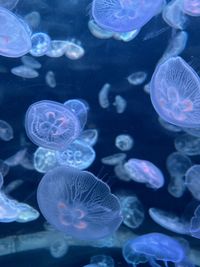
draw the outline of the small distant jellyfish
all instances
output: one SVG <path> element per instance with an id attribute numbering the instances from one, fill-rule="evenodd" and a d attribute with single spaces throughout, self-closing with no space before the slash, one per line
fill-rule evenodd
<path id="1" fill-rule="evenodd" d="M 22 57 L 21 60 L 24 65 L 33 69 L 40 69 L 42 67 L 41 63 L 34 58 L 30 56 L 25 55 L 25 56 Z"/>
<path id="2" fill-rule="evenodd" d="M 164 4 L 164 0 L 160 0 L 152 1 L 153 0 L 138 1 L 136 2 L 132 0 L 128 1 L 122 0 L 123 1 L 117 0 L 110 1 L 108 0 L 93 0 L 92 5 L 92 16 L 97 25 L 103 28 L 103 29 L 110 30 L 114 32 L 128 32 L 137 29 L 139 29 L 147 23 L 152 17 L 156 15 L 161 11 Z"/>
<path id="3" fill-rule="evenodd" d="M 25 122 L 25 126 L 26 132 L 28 136 L 36 145 L 46 148 L 54 150 L 65 150 L 68 146 L 71 143 L 78 137 L 81 131 L 81 127 L 79 119 L 74 112 L 70 110 L 64 105 L 57 102 L 46 100 L 33 103 L 28 109 L 26 113 Z"/>
<path id="4" fill-rule="evenodd" d="M 120 197 L 120 200 L 123 218 L 123 223 L 127 226 L 132 229 L 136 229 L 137 228 L 143 223 L 145 215 L 144 214 L 144 209 L 142 204 L 137 197 L 138 196 L 133 195 L 131 196 L 126 196 Z"/>
<path id="5" fill-rule="evenodd" d="M 53 71 L 48 71 L 45 76 L 45 80 L 47 85 L 52 88 L 55 88 L 56 86 L 56 82 L 55 75 Z"/>
<path id="6" fill-rule="evenodd" d="M 107 108 L 111 105 L 110 104 L 108 96 L 111 89 L 111 85 L 109 83 L 105 83 L 107 84 L 104 84 L 99 93 L 98 97 L 99 99 L 99 103 L 102 108 Z"/>
<path id="7" fill-rule="evenodd" d="M 49 57 L 56 58 L 63 56 L 65 54 L 67 45 L 67 41 L 59 40 L 53 40 L 50 42 L 50 46 L 47 52 L 46 51 L 46 55 Z"/>
<path id="8" fill-rule="evenodd" d="M 68 246 L 67 242 L 68 241 L 62 238 L 57 238 L 59 239 L 56 239 L 51 242 L 49 250 L 50 250 L 50 255 L 51 253 L 52 257 L 56 258 L 60 258 L 66 255 L 68 251 L 69 246 Z"/>
<path id="9" fill-rule="evenodd" d="M 200 1 L 198 0 L 183 0 L 182 9 L 183 7 L 183 12 L 187 14 L 187 15 L 194 16 L 200 16 Z"/>
<path id="10" fill-rule="evenodd" d="M 84 143 L 77 140 L 76 140 L 71 144 L 69 145 L 65 151 L 58 151 L 56 154 L 58 163 L 61 165 L 65 165 L 70 167 L 74 167 L 79 169 L 82 170 L 86 169 L 90 166 L 91 166 L 95 159 L 96 155 L 96 154 L 93 148 L 90 146 Z"/>
<path id="11" fill-rule="evenodd" d="M 199 204 L 195 210 L 194 215 L 191 219 L 190 222 L 190 234 L 194 237 L 200 239 L 200 206 Z"/>
<path id="12" fill-rule="evenodd" d="M 80 43 L 80 42 L 73 41 L 69 41 L 66 43 L 66 47 L 65 54 L 67 57 L 68 58 L 72 60 L 77 60 L 83 57 L 85 53 L 85 52 L 81 44 Z"/>
<path id="13" fill-rule="evenodd" d="M 182 153 L 183 154 L 190 156 L 200 155 L 200 138 L 198 137 L 192 136 L 188 134 L 182 134 L 184 135 L 180 135 L 175 138 L 174 143 L 176 150 Z"/>
<path id="14" fill-rule="evenodd" d="M 20 66 L 15 67 L 11 69 L 11 73 L 17 76 L 24 78 L 30 79 L 37 78 L 39 75 L 39 73 L 35 70 L 34 69 L 24 65 L 20 65 Z"/>
<path id="15" fill-rule="evenodd" d="M 94 146 L 96 143 L 98 139 L 98 131 L 95 129 L 86 129 L 88 130 L 84 130 L 77 139 L 77 140 L 82 142 L 90 146 Z"/>
<path id="16" fill-rule="evenodd" d="M 124 244 L 122 252 L 125 259 L 127 263 L 134 265 L 132 266 L 136 266 L 139 264 L 148 262 L 149 266 L 156 267 L 161 266 L 156 261 L 163 261 L 165 266 L 168 267 L 168 262 L 177 263 L 182 262 L 185 257 L 185 251 L 181 244 L 177 241 L 171 237 L 164 234 L 158 233 L 152 233 L 146 234 L 129 240 Z"/>
<path id="17" fill-rule="evenodd" d="M 9 199 L 3 192 L 0 192 L 0 222 L 7 223 L 12 222 L 16 220 L 18 215 L 18 208 L 17 210 L 16 203 L 18 203 L 14 200 Z"/>
<path id="18" fill-rule="evenodd" d="M 0 20 L 4 23 L 1 23 L 0 28 L 0 55 L 7 57 L 20 57 L 24 55 L 30 51 L 31 47 L 30 29 L 28 27 L 25 22 L 18 18 L 15 14 L 4 8 L 0 7 Z"/>
<path id="19" fill-rule="evenodd" d="M 13 130 L 10 124 L 3 120 L 0 120 L 0 139 L 4 141 L 11 141 L 9 140 L 13 139 Z"/>
<path id="20" fill-rule="evenodd" d="M 37 194 L 38 205 L 43 215 L 49 223 L 53 225 L 57 229 L 64 233 L 81 240 L 96 240 L 110 235 L 117 230 L 122 220 L 120 206 L 118 199 L 110 192 L 110 188 L 103 182 L 96 177 L 91 173 L 84 171 L 80 171 L 74 168 L 71 168 L 62 166 L 53 169 L 44 175 L 38 187 Z"/>
<path id="21" fill-rule="evenodd" d="M 180 57 L 175 57 L 169 59 L 162 64 L 157 66 L 156 70 L 154 72 L 151 82 L 151 90 L 150 94 L 152 103 L 156 111 L 162 118 L 170 123 L 183 127 L 196 127 L 200 124 L 199 120 L 200 112 L 200 80 L 198 76 L 194 70 Z"/>
<path id="22" fill-rule="evenodd" d="M 122 114 L 125 110 L 127 106 L 127 102 L 122 96 L 118 95 L 115 96 L 115 101 L 113 102 L 113 106 L 117 107 L 116 108 L 116 112 L 119 114 Z"/>
<path id="23" fill-rule="evenodd" d="M 64 102 L 64 104 L 70 111 L 76 115 L 79 120 L 81 128 L 82 129 L 83 129 L 87 121 L 87 115 L 89 107 L 88 106 L 85 101 L 84 101 L 77 99 L 71 99 Z"/>
<path id="24" fill-rule="evenodd" d="M 56 154 L 56 151 L 54 150 L 50 150 L 45 148 L 39 147 L 38 147 L 34 154 L 33 163 L 34 161 L 34 166 L 35 170 L 36 170 L 41 173 L 45 173 L 57 166 L 59 165 Z"/>
<path id="25" fill-rule="evenodd" d="M 126 134 L 120 134 L 122 135 L 118 135 L 115 140 L 115 146 L 122 151 L 128 151 L 132 149 L 134 142 L 133 138 L 130 135 Z"/>
<path id="26" fill-rule="evenodd" d="M 200 200 L 200 165 L 194 165 L 190 168 L 189 168 L 185 175 L 185 184 L 195 199 Z"/>
<path id="27" fill-rule="evenodd" d="M 168 191 L 173 197 L 178 198 L 182 197 L 186 189 L 186 183 L 185 185 L 184 177 L 178 176 L 175 176 L 171 177 L 171 180 L 169 184 L 168 185 Z"/>
<path id="28" fill-rule="evenodd" d="M 133 180 L 140 183 L 145 183 L 147 187 L 153 188 L 156 189 L 161 188 L 164 184 L 164 177 L 162 173 L 154 164 L 150 162 L 145 160 L 135 159 L 129 159 L 124 165 L 125 168 L 128 173 L 129 177 Z"/>
<path id="29" fill-rule="evenodd" d="M 92 256 L 90 260 L 90 263 L 93 264 L 94 264 L 99 267 L 113 267 L 115 266 L 113 258 L 107 255 L 94 255 L 96 256 Z"/>
<path id="30" fill-rule="evenodd" d="M 126 158 L 126 154 L 124 153 L 115 153 L 117 154 L 113 154 L 102 158 L 101 161 L 104 164 L 113 166 L 116 165 L 121 164 Z"/>
<path id="31" fill-rule="evenodd" d="M 114 172 L 117 178 L 123 181 L 128 182 L 132 180 L 129 176 L 129 175 L 125 168 L 124 169 L 124 164 L 122 163 L 117 164 L 114 168 Z"/>
<path id="32" fill-rule="evenodd" d="M 133 73 L 128 76 L 127 78 L 128 82 L 132 85 L 140 85 L 145 82 L 145 81 L 147 77 L 147 73 L 142 71 L 138 71 L 138 72 Z"/>
<path id="33" fill-rule="evenodd" d="M 24 18 L 24 19 L 28 24 L 31 29 L 35 29 L 36 28 L 40 25 L 41 17 L 39 12 L 35 11 L 28 13 Z"/>
<path id="34" fill-rule="evenodd" d="M 47 34 L 40 32 L 36 33 L 34 33 L 31 37 L 32 47 L 30 51 L 30 54 L 33 56 L 38 57 L 42 56 L 46 54 L 50 47 L 51 40 L 49 36 Z"/>

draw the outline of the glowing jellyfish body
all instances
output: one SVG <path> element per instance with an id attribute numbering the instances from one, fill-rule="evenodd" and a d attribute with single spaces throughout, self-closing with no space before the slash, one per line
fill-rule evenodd
<path id="1" fill-rule="evenodd" d="M 175 138 L 174 143 L 176 150 L 177 150 L 182 153 L 186 155 L 191 156 L 200 155 L 200 138 L 198 137 L 192 136 L 188 134 L 182 134 L 184 135 L 180 135 Z"/>
<path id="2" fill-rule="evenodd" d="M 115 140 L 115 146 L 122 151 L 126 151 L 131 150 L 134 144 L 134 140 L 133 139 L 130 135 L 126 134 L 120 134 L 122 135 L 118 135 Z"/>
<path id="3" fill-rule="evenodd" d="M 2 22 L 0 25 L 0 55 L 7 57 L 19 57 L 24 55 L 30 51 L 31 47 L 31 42 L 30 33 L 27 25 L 14 14 L 8 10 L 1 7 L 0 8 L 0 19 Z"/>
<path id="4" fill-rule="evenodd" d="M 6 141 L 11 141 L 9 140 L 13 139 L 13 129 L 11 125 L 5 121 L 4 120 L 0 120 L 0 139 Z"/>
<path id="5" fill-rule="evenodd" d="M 78 117 L 72 112 L 64 105 L 53 101 L 44 100 L 35 103 L 30 106 L 26 113 L 25 124 L 26 132 L 28 136 L 36 145 L 54 150 L 65 150 L 69 144 L 73 142 L 79 135 L 81 131 L 80 123 Z"/>
<path id="6" fill-rule="evenodd" d="M 154 16 L 160 12 L 164 4 L 164 0 L 158 0 L 154 1 L 150 0 L 141 1 L 137 0 L 138 1 L 130 0 L 111 0 L 113 1 L 105 0 L 93 0 L 92 5 L 92 14 L 93 18 L 97 25 L 103 28 L 103 29 L 110 30 L 114 32 L 128 32 L 133 30 L 140 29 L 144 25 Z"/>
<path id="7" fill-rule="evenodd" d="M 34 33 L 31 37 L 32 47 L 30 51 L 30 53 L 32 56 L 39 57 L 45 55 L 50 48 L 51 39 L 50 38 L 47 34 L 40 32 L 36 33 Z"/>
<path id="8" fill-rule="evenodd" d="M 9 199 L 3 192 L 0 192 L 0 222 L 9 223 L 7 222 L 12 222 L 16 220 L 18 216 L 18 210 L 16 206 L 16 201 L 14 200 Z"/>
<path id="9" fill-rule="evenodd" d="M 35 70 L 29 67 L 24 65 L 20 65 L 20 66 L 15 67 L 11 69 L 11 73 L 17 76 L 24 78 L 30 79 L 35 78 L 39 76 L 39 73 Z"/>
<path id="10" fill-rule="evenodd" d="M 154 164 L 150 162 L 145 160 L 135 159 L 129 159 L 124 165 L 129 177 L 135 181 L 140 183 L 144 183 L 149 187 L 156 189 L 157 189 L 163 186 L 164 184 L 164 178 L 162 173 Z"/>
<path id="11" fill-rule="evenodd" d="M 94 255 L 96 256 L 92 256 L 90 260 L 90 263 L 96 265 L 94 266 L 105 267 L 113 267 L 115 266 L 113 258 L 107 255 Z"/>
<path id="12" fill-rule="evenodd" d="M 42 213 L 48 222 L 53 225 L 59 230 L 64 232 L 67 234 L 82 240 L 95 240 L 109 235 L 116 231 L 122 220 L 119 202 L 117 198 L 110 192 L 110 188 L 103 182 L 97 178 L 91 173 L 84 171 L 80 171 L 76 169 L 62 166 L 55 168 L 47 173 L 42 179 L 39 185 L 37 193 L 37 198 L 40 209 Z"/>
<path id="13" fill-rule="evenodd" d="M 34 161 L 34 167 L 37 171 L 41 173 L 45 173 L 50 170 L 59 165 L 56 154 L 56 151 L 54 150 L 50 150 L 42 147 L 38 147 L 34 154 L 33 163 Z"/>
<path id="14" fill-rule="evenodd" d="M 185 175 L 185 183 L 188 189 L 191 193 L 195 199 L 200 200 L 200 165 L 194 165 L 190 168 L 189 168 Z"/>
<path id="15" fill-rule="evenodd" d="M 150 94 L 152 103 L 159 116 L 170 123 L 183 127 L 196 127 L 200 124 L 199 120 L 200 114 L 200 80 L 198 76 L 192 68 L 180 57 L 176 57 L 169 59 L 162 64 L 157 66 L 152 78 L 151 83 L 151 90 Z"/>
<path id="16" fill-rule="evenodd" d="M 200 16 L 200 1 L 198 0 L 183 0 L 183 12 L 191 16 Z"/>
<path id="17" fill-rule="evenodd" d="M 123 255 L 126 261 L 134 266 L 138 264 L 148 262 L 150 266 L 155 267 L 161 266 L 155 261 L 164 261 L 166 267 L 168 266 L 168 262 L 177 263 L 182 261 L 185 257 L 183 248 L 178 241 L 164 234 L 158 233 L 149 233 L 151 234 L 146 234 L 127 241 L 123 247 Z"/>

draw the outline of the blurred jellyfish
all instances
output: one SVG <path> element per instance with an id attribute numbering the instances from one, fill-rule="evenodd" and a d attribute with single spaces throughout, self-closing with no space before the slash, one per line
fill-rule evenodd
<path id="1" fill-rule="evenodd" d="M 187 14 L 187 15 L 194 16 L 200 16 L 200 1 L 198 0 L 183 0 L 182 9 L 183 7 L 183 12 Z"/>
<path id="2" fill-rule="evenodd" d="M 172 152 L 167 158 L 166 163 L 167 169 L 171 176 L 176 177 L 183 177 L 188 169 L 192 166 L 192 162 L 191 162 L 190 158 L 183 154 L 179 152 Z"/>
<path id="3" fill-rule="evenodd" d="M 16 206 L 17 210 L 18 208 L 18 214 L 15 220 L 17 222 L 21 223 L 25 223 L 35 220 L 39 217 L 39 213 L 38 211 L 27 204 L 23 203 L 18 203 L 17 201 Z"/>
<path id="4" fill-rule="evenodd" d="M 11 182 L 7 185 L 6 186 L 3 191 L 4 191 L 4 192 L 6 195 L 9 194 L 15 190 L 22 185 L 24 181 L 20 179 L 16 179 L 18 180 L 15 180 Z"/>
<path id="5" fill-rule="evenodd" d="M 35 69 L 40 69 L 42 65 L 41 64 L 41 63 L 34 58 L 30 56 L 25 55 L 25 56 L 22 57 L 21 60 L 24 65 L 30 68 Z"/>
<path id="6" fill-rule="evenodd" d="M 46 148 L 38 147 L 34 154 L 34 160 L 33 158 L 34 164 L 34 166 L 37 171 L 41 173 L 45 173 L 57 166 L 59 165 L 56 154 L 56 151 L 47 149 Z"/>
<path id="7" fill-rule="evenodd" d="M 108 108 L 110 105 L 108 97 L 108 95 L 111 89 L 111 85 L 108 83 L 106 83 L 101 89 L 99 93 L 98 99 L 99 97 L 99 103 L 102 108 Z"/>
<path id="8" fill-rule="evenodd" d="M 0 0 L 0 7 L 3 7 L 7 9 L 11 10 L 16 6 L 19 1 L 20 0 L 5 0 L 7 1 L 3 0 Z"/>
<path id="9" fill-rule="evenodd" d="M 94 146 L 96 143 L 98 139 L 98 131 L 95 129 L 86 129 L 88 130 L 84 130 L 76 140 L 79 141 L 80 141 L 90 146 Z"/>
<path id="10" fill-rule="evenodd" d="M 193 165 L 193 166 L 189 168 L 185 175 L 185 184 L 195 199 L 200 200 L 200 165 Z"/>
<path id="11" fill-rule="evenodd" d="M 176 263 L 182 261 L 185 257 L 183 248 L 180 243 L 171 237 L 164 234 L 158 233 L 152 233 L 146 234 L 129 240 L 124 244 L 122 252 L 125 259 L 127 263 L 131 264 L 136 267 L 139 264 L 148 262 L 150 266 L 155 267 L 161 266 L 156 261 L 164 261 L 165 266 L 168 266 L 168 262 Z"/>
<path id="12" fill-rule="evenodd" d="M 0 222 L 7 223 L 12 222 L 16 220 L 18 216 L 18 210 L 16 206 L 16 201 L 14 200 L 9 199 L 3 192 L 0 192 Z"/>
<path id="13" fill-rule="evenodd" d="M 52 257 L 56 258 L 60 258 L 66 255 L 68 251 L 69 246 L 68 245 L 65 239 L 61 238 L 59 238 L 57 239 L 52 241 L 50 245 L 50 253 L 52 256 Z"/>
<path id="14" fill-rule="evenodd" d="M 81 129 L 83 129 L 87 121 L 87 115 L 89 107 L 88 107 L 87 103 L 81 100 L 75 99 L 71 99 L 64 102 L 64 105 L 73 113 L 78 117 L 80 123 Z"/>
<path id="15" fill-rule="evenodd" d="M 145 215 L 143 206 L 139 199 L 138 199 L 136 195 L 131 195 L 133 196 L 126 196 L 120 197 L 121 208 L 123 217 L 123 223 L 127 226 L 132 229 L 136 229 L 137 228 L 143 223 Z"/>
<path id="16" fill-rule="evenodd" d="M 200 112 L 200 108 L 199 101 L 196 100 L 200 98 L 200 80 L 198 76 L 194 70 L 180 57 L 174 57 L 176 58 L 171 58 L 162 64 L 157 66 L 156 70 L 154 72 L 151 82 L 151 100 L 153 105 L 159 116 L 170 123 L 183 127 L 196 127 L 200 124 L 198 118 Z"/>
<path id="17" fill-rule="evenodd" d="M 11 167 L 13 167 L 19 165 L 22 161 L 26 153 L 27 149 L 25 148 L 24 148 L 20 150 L 16 152 L 16 153 L 5 160 L 5 164 L 6 164 Z"/>
<path id="18" fill-rule="evenodd" d="M 45 80 L 47 85 L 52 88 L 55 88 L 56 86 L 56 82 L 55 75 L 53 71 L 48 71 L 45 76 Z"/>
<path id="19" fill-rule="evenodd" d="M 114 261 L 113 258 L 107 255 L 94 255 L 96 256 L 92 256 L 90 260 L 90 263 L 93 264 L 94 264 L 99 267 L 114 267 L 115 263 L 114 265 Z"/>
<path id="20" fill-rule="evenodd" d="M 73 112 L 66 106 L 57 102 L 47 100 L 43 100 L 32 104 L 29 108 L 26 113 L 25 122 L 25 126 L 26 132 L 28 136 L 36 145 L 54 150 L 65 150 L 68 146 L 71 143 L 78 137 L 81 131 L 81 126 L 80 122 L 81 114 L 78 112 L 78 116 Z"/>
<path id="21" fill-rule="evenodd" d="M 11 141 L 9 140 L 13 139 L 13 129 L 11 125 L 5 121 L 4 120 L 0 120 L 0 139 L 4 141 Z"/>
<path id="22" fill-rule="evenodd" d="M 116 108 L 116 112 L 120 114 L 122 114 L 125 110 L 127 106 L 127 102 L 122 96 L 118 95 L 115 96 L 115 102 L 114 100 L 113 104 Z"/>
<path id="23" fill-rule="evenodd" d="M 65 54 L 67 45 L 67 41 L 59 40 L 53 40 L 50 42 L 50 46 L 46 53 L 46 54 L 48 57 L 57 58 L 63 56 Z"/>
<path id="24" fill-rule="evenodd" d="M 185 28 L 186 21 L 186 17 L 184 13 L 183 14 L 182 5 L 182 1 L 184 0 L 171 0 L 165 7 L 163 10 L 162 16 L 164 20 L 167 24 L 173 28 L 177 29 L 182 30 Z"/>
<path id="25" fill-rule="evenodd" d="M 30 51 L 31 47 L 30 30 L 26 24 L 25 22 L 18 18 L 15 14 L 4 8 L 0 7 L 0 18 L 3 23 L 1 23 L 0 30 L 0 55 L 7 57 L 19 57 L 24 55 Z"/>
<path id="26" fill-rule="evenodd" d="M 194 237 L 200 239 L 200 204 L 195 210 L 194 215 L 191 219 L 190 224 L 190 234 Z"/>
<path id="27" fill-rule="evenodd" d="M 103 29 L 110 30 L 114 32 L 128 32 L 137 29 L 139 29 L 143 26 L 154 16 L 158 14 L 161 10 L 164 4 L 164 0 L 158 0 L 154 1 L 146 0 L 142 2 L 128 1 L 118 1 L 120 0 L 108 1 L 109 0 L 101 1 L 93 0 L 92 5 L 92 16 L 97 25 L 103 28 Z"/>
<path id="28" fill-rule="evenodd" d="M 131 150 L 134 144 L 134 140 L 133 139 L 130 135 L 126 134 L 120 134 L 122 135 L 118 135 L 115 140 L 115 146 L 122 151 L 126 151 Z"/>
<path id="29" fill-rule="evenodd" d="M 179 151 L 179 152 L 189 156 L 200 155 L 200 139 L 199 137 L 195 137 L 188 134 L 182 134 L 184 135 L 180 135 L 175 138 L 174 143 L 176 150 Z"/>
<path id="30" fill-rule="evenodd" d="M 32 47 L 30 51 L 30 53 L 32 56 L 39 57 L 45 55 L 50 48 L 51 41 L 49 36 L 47 34 L 40 32 L 36 32 L 38 33 L 34 33 L 31 37 Z"/>
<path id="31" fill-rule="evenodd" d="M 173 232 L 180 234 L 188 234 L 189 232 L 189 222 L 187 222 L 183 220 L 174 214 L 157 208 L 150 208 L 149 210 L 149 214 L 153 221 L 155 222 L 164 228 Z"/>
<path id="32" fill-rule="evenodd" d="M 65 54 L 67 57 L 68 58 L 72 60 L 77 60 L 84 56 L 85 52 L 85 51 L 80 42 L 79 41 L 75 41 L 73 40 L 71 41 L 67 41 L 66 46 Z"/>
<path id="33" fill-rule="evenodd" d="M 182 130 L 183 129 L 179 127 L 168 122 L 164 120 L 160 117 L 158 117 L 158 121 L 163 128 L 169 131 L 176 132 L 181 132 Z"/>
<path id="34" fill-rule="evenodd" d="M 77 140 L 76 140 L 71 144 L 69 145 L 65 151 L 58 151 L 56 154 L 58 163 L 61 165 L 65 165 L 70 167 L 74 167 L 79 169 L 82 170 L 86 169 L 90 166 L 91 166 L 95 159 L 96 155 L 96 154 L 93 148 L 85 143 Z"/>
<path id="35" fill-rule="evenodd" d="M 0 159 L 0 172 L 3 176 L 4 178 L 8 173 L 10 168 L 9 167 L 5 162 L 6 161 L 4 161 Z"/>
<path id="36" fill-rule="evenodd" d="M 129 175 L 125 168 L 124 169 L 124 164 L 122 163 L 118 163 L 120 164 L 115 165 L 114 170 L 114 172 L 117 178 L 123 181 L 126 181 L 127 182 L 132 180 Z"/>
<path id="37" fill-rule="evenodd" d="M 84 171 L 80 171 L 74 168 L 62 167 L 55 168 L 47 173 L 42 179 L 39 185 L 37 193 L 37 198 L 40 209 L 46 220 L 59 230 L 67 234 L 82 240 L 93 240 L 105 237 L 115 232 L 121 223 L 122 219 L 119 202 L 117 198 L 110 192 L 110 188 L 103 182 L 97 178 L 91 173 Z"/>
<path id="38" fill-rule="evenodd" d="M 164 184 L 164 177 L 162 173 L 154 164 L 150 162 L 145 160 L 135 159 L 129 159 L 124 165 L 125 168 L 128 173 L 129 177 L 133 180 L 140 183 L 145 183 L 147 187 L 157 189 L 163 186 Z"/>
<path id="39" fill-rule="evenodd" d="M 24 78 L 30 79 L 37 78 L 39 75 L 39 73 L 35 70 L 34 69 L 24 65 L 19 65 L 21 66 L 14 67 L 11 69 L 11 73 L 17 76 Z"/>
<path id="40" fill-rule="evenodd" d="M 128 82 L 132 85 L 140 85 L 145 82 L 145 81 L 147 77 L 147 73 L 142 71 L 137 71 L 139 72 L 135 72 L 131 74 L 127 77 Z"/>
<path id="41" fill-rule="evenodd" d="M 171 177 L 171 180 L 168 186 L 168 191 L 173 197 L 178 198 L 182 197 L 186 189 L 186 187 L 185 182 L 183 177 L 177 176 L 178 177 L 175 176 Z"/>
<path id="42" fill-rule="evenodd" d="M 38 27 L 40 25 L 41 17 L 39 12 L 35 11 L 28 13 L 24 18 L 25 22 L 26 21 L 30 28 L 34 29 Z"/>
<path id="43" fill-rule="evenodd" d="M 124 153 L 115 153 L 117 154 L 110 155 L 101 159 L 101 161 L 103 164 L 110 165 L 112 166 L 117 165 L 123 162 L 124 162 L 124 161 L 126 158 L 126 154 Z"/>

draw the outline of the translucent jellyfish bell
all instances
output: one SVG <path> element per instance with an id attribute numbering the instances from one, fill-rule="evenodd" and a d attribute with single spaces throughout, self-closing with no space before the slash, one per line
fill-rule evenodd
<path id="1" fill-rule="evenodd" d="M 87 121 L 87 113 L 89 108 L 88 107 L 85 102 L 82 101 L 77 99 L 71 99 L 64 102 L 64 104 L 65 106 L 78 117 L 80 123 L 81 129 L 83 129 Z"/>
<path id="2" fill-rule="evenodd" d="M 37 192 L 37 198 L 40 209 L 46 220 L 56 228 L 61 231 L 76 238 L 83 240 L 93 240 L 105 237 L 116 231 L 122 220 L 119 202 L 117 198 L 110 192 L 110 188 L 103 182 L 97 178 L 91 173 L 84 171 L 80 171 L 74 168 L 63 167 L 57 167 L 45 174 L 40 183 Z"/>
<path id="3" fill-rule="evenodd" d="M 200 16 L 200 1 L 198 0 L 183 0 L 182 9 L 183 7 L 183 12 L 187 14 L 187 15 L 194 16 Z"/>
<path id="4" fill-rule="evenodd" d="M 194 165 L 188 169 L 185 175 L 185 183 L 188 189 L 191 193 L 195 199 L 200 200 L 200 165 Z"/>
<path id="5" fill-rule="evenodd" d="M 0 55 L 7 57 L 19 57 L 24 55 L 30 51 L 31 47 L 31 42 L 30 33 L 28 30 L 28 26 L 13 13 L 8 10 L 4 8 L 0 7 L 0 19 L 3 23 L 0 24 Z"/>
<path id="6" fill-rule="evenodd" d="M 28 136 L 36 145 L 54 150 L 65 150 L 68 146 L 71 143 L 78 137 L 81 131 L 81 127 L 80 122 L 78 117 L 75 113 L 70 111 L 66 106 L 57 102 L 47 100 L 43 100 L 32 104 L 28 109 L 26 113 L 25 122 L 25 126 L 26 132 Z"/>
<path id="7" fill-rule="evenodd" d="M 152 0 L 139 1 L 132 0 L 128 1 L 124 0 L 111 0 L 113 1 L 105 0 L 93 0 L 92 5 L 92 14 L 93 18 L 97 25 L 105 29 L 110 30 L 114 32 L 128 32 L 136 29 L 140 29 L 144 25 L 154 16 L 160 12 L 162 8 L 165 1 L 161 0 L 152 1 Z"/>
<path id="8" fill-rule="evenodd" d="M 168 262 L 177 263 L 182 261 L 185 257 L 184 253 L 184 249 L 179 242 L 172 238 L 164 234 L 158 233 L 149 233 L 151 234 L 146 234 L 127 241 L 123 247 L 123 255 L 127 263 L 129 263 L 135 266 L 138 264 L 148 262 L 150 266 L 155 267 L 162 266 L 157 264 L 156 260 L 164 261 L 165 266 L 168 266 Z"/>
<path id="9" fill-rule="evenodd" d="M 200 125 L 199 119 L 200 113 L 200 80 L 196 72 L 180 57 L 175 57 L 169 59 L 162 64 L 157 66 L 156 70 L 154 72 L 151 82 L 151 89 L 150 94 L 152 103 L 156 111 L 162 118 L 170 123 L 183 127 L 196 127 Z"/>
<path id="10" fill-rule="evenodd" d="M 36 32 L 38 33 L 34 33 L 31 37 L 32 47 L 30 51 L 30 53 L 32 56 L 39 57 L 45 55 L 50 48 L 51 39 L 50 38 L 48 35 L 42 32 Z"/>
<path id="11" fill-rule="evenodd" d="M 196 209 L 194 213 L 194 215 L 191 219 L 190 224 L 190 232 L 193 237 L 200 239 L 200 204 Z"/>

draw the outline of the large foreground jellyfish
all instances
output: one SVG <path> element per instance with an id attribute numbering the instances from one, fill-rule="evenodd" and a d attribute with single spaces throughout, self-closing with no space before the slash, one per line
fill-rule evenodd
<path id="1" fill-rule="evenodd" d="M 93 0 L 92 5 L 92 15 L 95 21 L 98 25 L 104 29 L 110 30 L 114 32 L 126 32 L 134 30 L 139 29 L 143 26 L 154 16 L 160 12 L 165 2 L 164 0 L 142 0 L 144 1 L 138 0 Z"/>
<path id="2" fill-rule="evenodd" d="M 164 261 L 166 267 L 168 266 L 168 262 L 178 263 L 183 261 L 185 257 L 184 253 L 184 249 L 179 242 L 172 238 L 164 234 L 158 233 L 149 233 L 151 234 L 146 234 L 138 237 L 134 239 L 131 239 L 126 242 L 123 247 L 123 255 L 128 264 L 129 262 L 133 267 L 137 265 L 137 264 L 149 262 L 149 265 L 153 267 L 162 267 L 155 261 Z"/>
<path id="3" fill-rule="evenodd" d="M 169 59 L 162 64 L 157 66 L 152 78 L 151 83 L 151 89 L 150 94 L 152 103 L 159 116 L 170 123 L 183 127 L 196 127 L 200 125 L 200 80 L 196 72 L 180 57 L 175 57 Z"/>
<path id="4" fill-rule="evenodd" d="M 27 53 L 28 53 L 31 48 L 31 44 L 30 31 L 27 24 L 23 21 L 18 18 L 15 14 L 4 8 L 0 7 L 0 22 L 1 20 L 0 27 L 0 55 L 8 57 L 18 57 L 22 56 Z"/>
<path id="5" fill-rule="evenodd" d="M 37 198 L 40 209 L 47 221 L 61 231 L 78 239 L 85 240 L 92 240 L 102 238 L 113 233 L 118 227 L 122 221 L 121 211 L 118 199 L 110 192 L 110 188 L 103 182 L 96 177 L 91 173 L 84 171 L 80 171 L 76 169 L 62 166 L 55 168 L 47 173 L 42 179 L 39 185 L 37 193 Z"/>
<path id="6" fill-rule="evenodd" d="M 25 124 L 26 132 L 29 138 L 37 145 L 42 147 L 51 149 L 56 150 L 65 150 L 68 146 L 71 143 L 78 137 L 81 131 L 81 123 L 78 116 L 63 104 L 56 102 L 47 100 L 43 100 L 32 104 L 29 108 L 26 113 Z"/>

